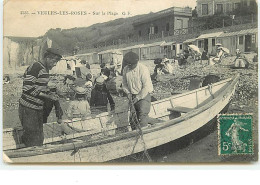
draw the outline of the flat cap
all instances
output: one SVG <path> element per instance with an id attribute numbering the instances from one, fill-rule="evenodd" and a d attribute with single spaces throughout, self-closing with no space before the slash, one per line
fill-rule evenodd
<path id="1" fill-rule="evenodd" d="M 131 51 L 127 53 L 126 53 L 123 59 L 126 64 L 137 64 L 137 63 L 139 60 L 139 56 L 135 53 Z"/>
<path id="2" fill-rule="evenodd" d="M 61 59 L 62 57 L 61 50 L 56 48 L 48 48 L 46 51 L 46 52 L 51 53 L 60 57 Z"/>

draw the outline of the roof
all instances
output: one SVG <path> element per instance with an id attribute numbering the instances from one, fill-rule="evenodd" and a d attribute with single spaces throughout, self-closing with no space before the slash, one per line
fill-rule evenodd
<path id="1" fill-rule="evenodd" d="M 121 54 L 122 56 L 122 53 L 118 50 L 104 50 L 106 51 L 102 51 L 97 54 L 105 54 L 109 53 L 114 54 Z"/>
<path id="2" fill-rule="evenodd" d="M 201 35 L 196 39 L 200 40 L 198 39 L 203 39 L 215 37 L 219 37 L 219 35 L 220 35 L 224 32 L 213 32 L 215 33 L 203 34 Z"/>
<path id="3" fill-rule="evenodd" d="M 183 42 L 184 43 L 188 43 L 193 42 L 197 39 L 194 38 L 192 39 L 188 39 Z"/>
<path id="4" fill-rule="evenodd" d="M 149 21 L 155 20 L 164 17 L 168 17 L 170 15 L 175 15 L 186 16 L 191 17 L 192 15 L 192 8 L 188 7 L 170 7 L 170 8 L 162 10 L 158 12 L 152 13 L 150 13 L 135 21 L 134 20 L 133 26 L 145 23 L 149 23 Z"/>
<path id="5" fill-rule="evenodd" d="M 160 46 L 165 43 L 167 42 L 163 41 L 161 42 L 157 42 L 149 44 L 147 44 L 143 46 L 142 47 L 142 48 L 146 47 L 155 46 Z"/>
<path id="6" fill-rule="evenodd" d="M 169 46 L 176 43 L 175 41 L 171 42 L 165 42 L 160 45 L 162 46 Z"/>
<path id="7" fill-rule="evenodd" d="M 80 54 L 74 55 L 78 57 L 79 56 L 87 56 L 97 54 L 97 52 L 94 52 L 90 53 Z"/>
<path id="8" fill-rule="evenodd" d="M 249 29 L 237 31 L 235 32 L 223 33 L 218 37 L 227 37 L 231 36 L 242 35 L 253 34 L 258 33 L 258 29 L 256 28 L 252 29 Z"/>
<path id="9" fill-rule="evenodd" d="M 145 45 L 143 44 L 139 44 L 141 45 L 128 46 L 130 47 L 123 48 L 120 50 L 127 50 L 137 48 L 141 48 L 141 47 Z"/>

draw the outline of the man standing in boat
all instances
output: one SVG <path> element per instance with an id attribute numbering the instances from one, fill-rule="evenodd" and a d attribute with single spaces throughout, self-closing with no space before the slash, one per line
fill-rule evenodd
<path id="1" fill-rule="evenodd" d="M 50 99 L 54 101 L 58 101 L 58 96 L 52 93 L 50 94 L 47 93 L 48 91 L 47 85 L 49 80 L 49 72 L 57 63 L 62 57 L 59 50 L 52 48 L 48 48 L 42 60 L 34 63 L 27 68 L 24 74 L 23 82 L 22 95 L 19 101 L 19 117 L 24 130 L 22 137 L 23 142 L 27 147 L 32 146 L 39 146 L 43 144 L 44 137 L 43 132 L 43 121 L 44 103 L 46 99 Z"/>
<path id="2" fill-rule="evenodd" d="M 135 111 L 141 127 L 147 126 L 148 122 L 148 115 L 150 111 L 151 101 L 151 97 L 150 93 L 153 91 L 153 87 L 150 75 L 148 68 L 144 65 L 138 62 L 139 61 L 139 57 L 136 53 L 132 52 L 128 52 L 124 57 L 123 59 L 123 63 L 127 65 L 123 68 L 123 84 L 122 84 L 124 92 L 127 94 L 129 101 L 134 104 Z M 132 130 L 136 130 L 136 123 L 130 122 Z"/>

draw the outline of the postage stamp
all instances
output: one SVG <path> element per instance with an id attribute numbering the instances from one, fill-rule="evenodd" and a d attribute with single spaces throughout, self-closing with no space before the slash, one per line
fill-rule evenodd
<path id="1" fill-rule="evenodd" d="M 253 154 L 253 148 L 252 127 L 252 115 L 250 114 L 240 114 L 242 115 L 236 114 L 223 114 L 218 116 L 218 140 L 219 138 L 218 151 L 219 155 L 226 155 L 247 154 Z"/>

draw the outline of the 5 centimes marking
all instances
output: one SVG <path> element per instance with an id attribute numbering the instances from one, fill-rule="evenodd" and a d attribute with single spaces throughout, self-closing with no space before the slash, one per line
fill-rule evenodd
<path id="1" fill-rule="evenodd" d="M 248 154 L 253 154 L 253 148 L 252 127 L 252 115 L 250 114 L 222 114 L 218 116 L 218 154 L 221 155 L 227 155 Z"/>

